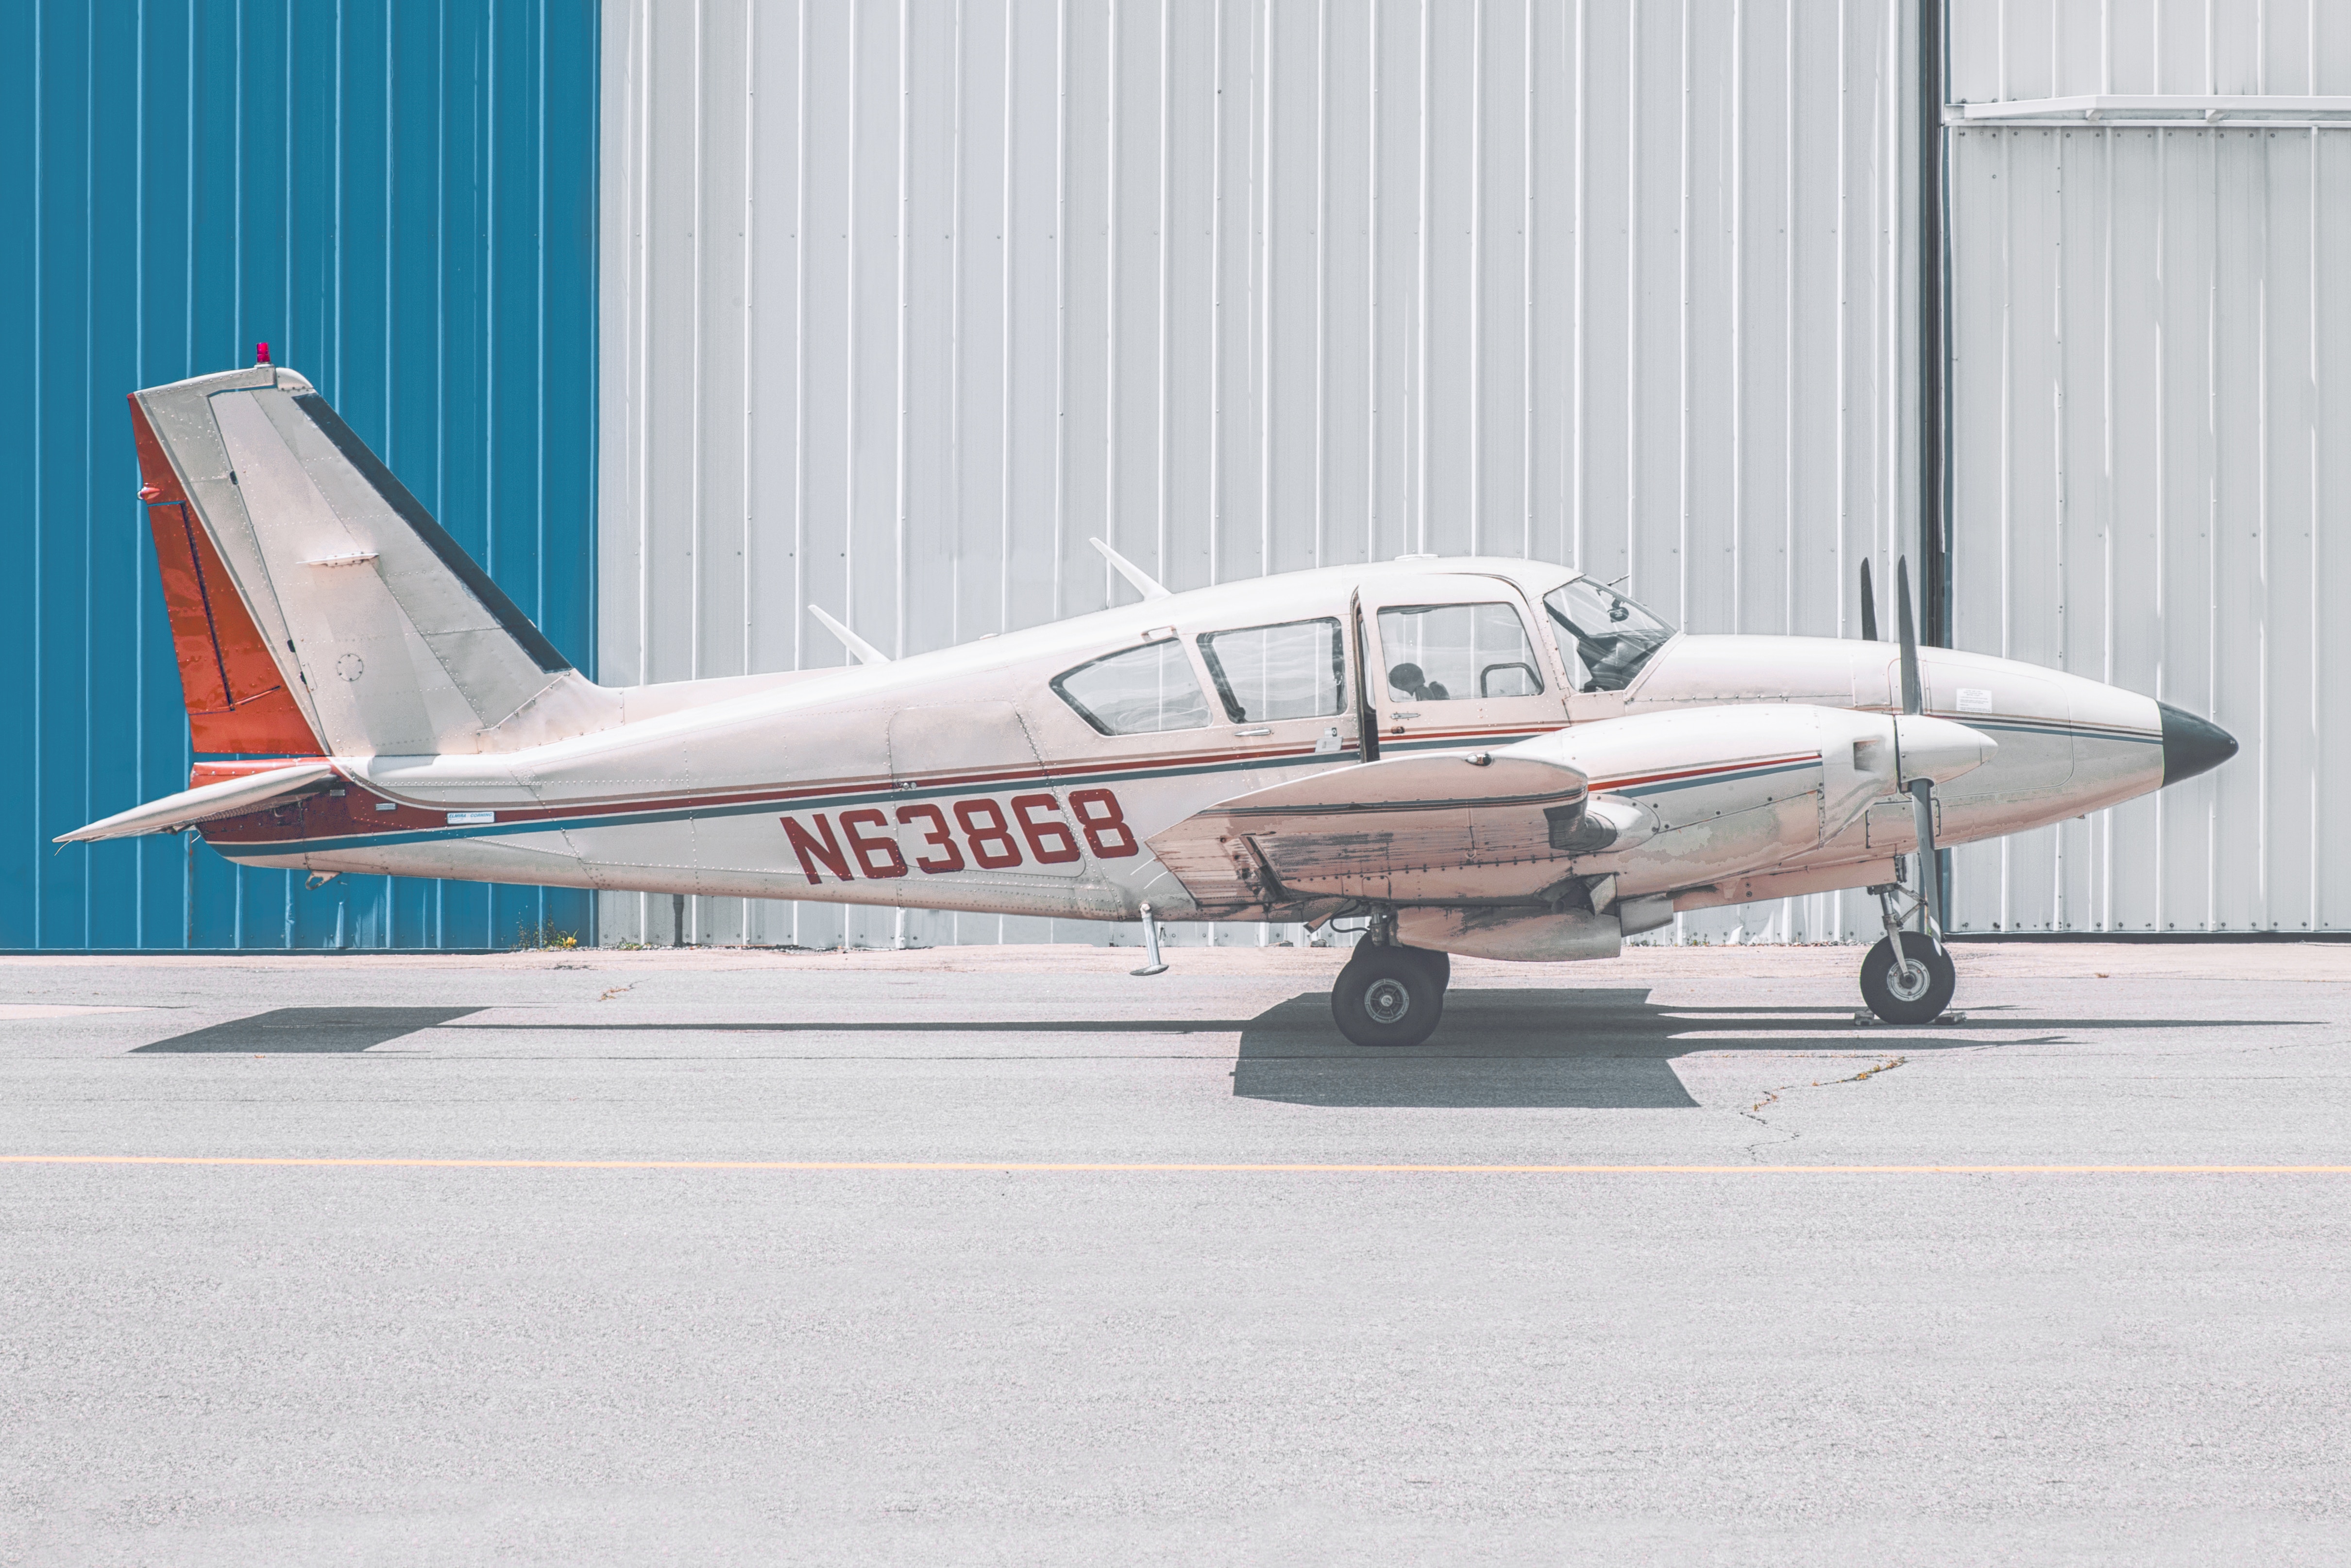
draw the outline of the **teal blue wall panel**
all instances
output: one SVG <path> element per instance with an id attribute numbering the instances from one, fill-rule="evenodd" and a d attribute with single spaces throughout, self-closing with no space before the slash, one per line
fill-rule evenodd
<path id="1" fill-rule="evenodd" d="M 12 495 L 0 524 L 12 570 L 0 573 L 0 656 L 15 674 L 15 762 L 0 783 L 0 949 L 508 946 L 522 930 L 590 928 L 585 893 L 381 878 L 345 878 L 311 892 L 292 873 L 234 868 L 189 835 L 53 850 L 53 835 L 188 784 L 189 737 L 138 485 L 124 396 L 133 389 L 250 362 L 256 340 L 307 375 L 570 658 L 593 674 L 598 7 L 588 0 L 83 1 L 0 7 L 0 353 L 18 368 L 0 387 L 0 464 Z"/>

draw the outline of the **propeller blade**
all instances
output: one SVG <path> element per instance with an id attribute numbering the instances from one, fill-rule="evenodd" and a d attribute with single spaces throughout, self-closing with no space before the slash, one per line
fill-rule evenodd
<path id="1" fill-rule="evenodd" d="M 1863 640 L 1880 641 L 1878 628 L 1871 562 L 1865 556 L 1860 563 L 1861 594 L 1861 636 Z"/>
<path id="2" fill-rule="evenodd" d="M 1911 780 L 1907 789 L 1912 799 L 1918 862 L 1917 890 L 1922 902 L 1921 925 L 1939 946 L 1936 932 L 1940 912 L 1939 860 L 1934 835 L 1933 780 L 1921 778 Z M 1923 712 L 1923 694 L 1907 557 L 1898 559 L 1896 612 L 1900 655 L 1902 712 L 1917 716 Z"/>
<path id="3" fill-rule="evenodd" d="M 1917 649 L 1906 556 L 1897 561 L 1897 632 L 1900 647 L 1901 691 L 1901 709 L 1904 714 L 1917 715 L 1923 711 L 1923 697 L 1919 672 Z"/>

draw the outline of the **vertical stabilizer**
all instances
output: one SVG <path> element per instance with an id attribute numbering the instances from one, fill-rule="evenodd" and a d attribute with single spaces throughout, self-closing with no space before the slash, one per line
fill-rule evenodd
<path id="1" fill-rule="evenodd" d="M 583 678 L 298 373 L 267 364 L 132 393 L 133 419 L 198 749 L 404 755 L 505 751 L 600 729 L 620 721 L 620 698 Z"/>

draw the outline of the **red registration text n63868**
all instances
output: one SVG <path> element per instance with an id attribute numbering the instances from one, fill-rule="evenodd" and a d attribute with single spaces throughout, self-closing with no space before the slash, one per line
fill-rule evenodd
<path id="1" fill-rule="evenodd" d="M 927 874 L 1069 864 L 1082 859 L 1080 842 L 1098 859 L 1120 859 L 1141 852 L 1114 791 L 1096 787 L 1069 793 L 1066 811 L 1055 794 L 1039 791 L 999 800 L 984 796 L 948 803 L 924 801 L 897 806 L 894 810 L 872 807 L 779 819 L 809 883 L 820 884 L 826 873 L 838 881 L 904 877 L 913 870 Z"/>

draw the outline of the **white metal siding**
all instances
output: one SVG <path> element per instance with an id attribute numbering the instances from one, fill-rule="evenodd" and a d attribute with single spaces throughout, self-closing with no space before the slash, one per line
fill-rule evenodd
<path id="1" fill-rule="evenodd" d="M 2337 0 L 1944 0 L 1949 18 L 1947 50 L 1949 98 L 1954 102 L 2027 100 L 2095 93 L 2192 95 L 2336 95 L 2351 93 L 2351 9 Z"/>
<path id="2" fill-rule="evenodd" d="M 2324 791 L 2351 766 L 2351 732 L 2338 685 L 2351 641 L 2342 607 L 2351 601 L 2351 129 L 1955 128 L 1950 140 L 1955 640 L 1963 647 L 2032 660 L 2158 695 L 2229 728 L 2245 749 L 2218 772 L 2093 818 L 1957 853 L 1955 925 L 1978 930 L 2340 930 L 2351 925 L 2351 844 Z M 2121 5 L 2009 2 L 1953 8 L 1951 98 L 1970 103 L 2091 93 L 2338 95 L 2351 93 L 2351 7 L 2326 0 Z"/>
<path id="3" fill-rule="evenodd" d="M 1099 533 L 1176 588 L 1416 550 L 1523 552 L 1584 567 L 1695 630 L 1841 633 L 1856 615 L 1855 563 L 1916 536 L 1916 234 L 1901 191 L 1916 165 L 1913 9 L 1865 0 L 1687 0 L 1680 5 L 1507 0 L 874 0 L 809 4 L 607 0 L 605 11 L 601 665 L 606 681 L 671 680 L 839 662 L 845 655 L 799 607 L 815 601 L 887 649 L 908 653 L 1095 608 L 1125 592 L 1082 542 Z M 701 900 L 692 930 L 705 939 L 834 941 L 840 910 Z M 1818 938 L 1844 929 L 1834 896 L 1719 914 L 1709 927 Z M 1102 936 L 1100 929 L 914 915 L 903 931 L 916 941 Z M 667 899 L 605 898 L 604 938 L 668 939 Z M 900 936 L 887 911 L 847 915 L 852 941 Z"/>

